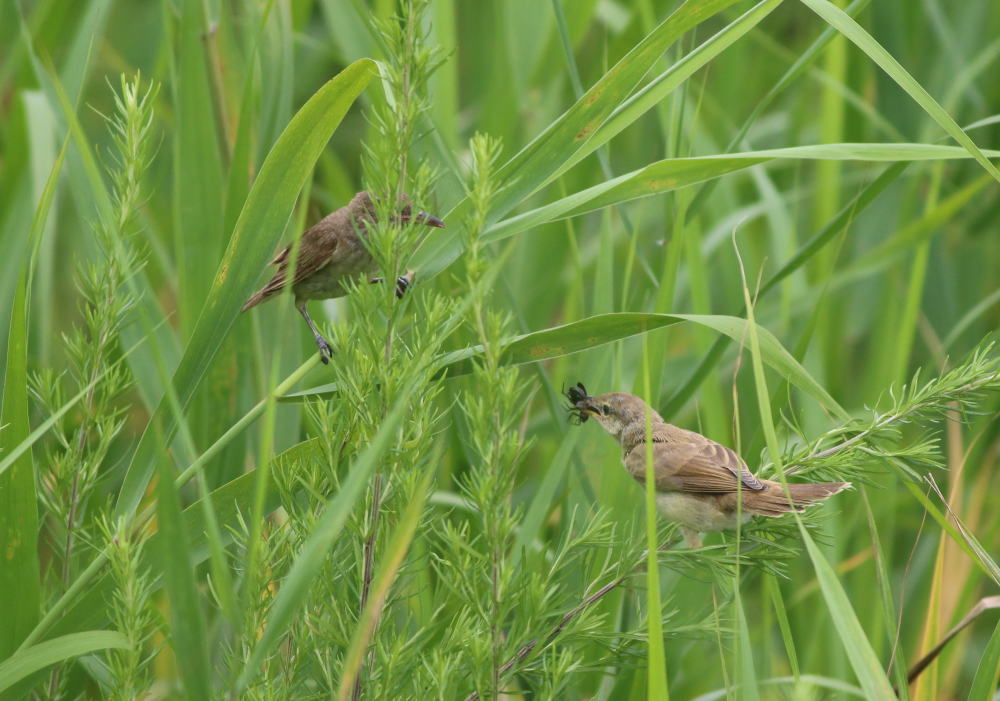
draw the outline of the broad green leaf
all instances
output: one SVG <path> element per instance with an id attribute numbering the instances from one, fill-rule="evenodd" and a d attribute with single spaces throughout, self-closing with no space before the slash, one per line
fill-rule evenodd
<path id="1" fill-rule="evenodd" d="M 666 49 L 687 31 L 732 4 L 736 0 L 687 0 L 611 69 L 586 94 L 497 172 L 497 182 L 503 187 L 493 200 L 487 222 L 493 224 L 519 204 L 556 172 L 583 147 L 610 115 L 629 95 Z M 464 222 L 471 203 L 466 197 L 443 219 L 450 225 L 445 229 L 436 229 L 429 234 L 415 253 L 409 265 L 420 279 L 428 279 L 443 270 L 461 254 Z"/>
<path id="2" fill-rule="evenodd" d="M 374 73 L 374 62 L 363 60 L 351 65 L 330 81 L 309 100 L 292 120 L 272 149 L 262 167 L 240 216 L 209 296 L 173 379 L 181 407 L 187 406 L 205 372 L 271 256 L 291 214 L 297 195 L 334 130 Z M 155 433 L 147 427 L 136 449 L 116 505 L 116 515 L 129 515 L 135 512 L 154 470 L 158 448 Z M 162 399 L 149 423 L 162 422 L 163 439 L 169 441 L 176 429 L 168 402 Z"/>
<path id="3" fill-rule="evenodd" d="M 952 118 L 908 72 L 876 41 L 853 19 L 842 10 L 826 0 L 801 0 L 804 4 L 848 38 L 871 58 L 933 118 L 936 122 L 964 148 L 999 182 L 1000 172 L 987 158 L 987 154 L 980 150 L 971 139 Z"/>
<path id="4" fill-rule="evenodd" d="M 31 451 L 24 451 L 0 477 L 0 596 L 7 604 L 7 612 L 0 617 L 0 661 L 10 657 L 37 623 L 40 613 L 40 595 L 39 563 L 37 551 L 38 521 L 33 461 Z M 0 455 L 7 457 L 29 434 L 27 387 L 27 342 L 26 333 L 26 264 L 19 275 L 8 337 L 6 368 L 0 425 Z"/>
<path id="5" fill-rule="evenodd" d="M 736 316 L 634 313 L 613 313 L 598 315 L 565 325 L 521 336 L 508 345 L 502 360 L 510 364 L 522 364 L 571 354 L 682 322 L 690 322 L 705 326 L 738 341 L 744 338 L 745 321 Z M 767 330 L 760 329 L 761 347 L 766 362 L 777 372 L 843 419 L 849 418 L 847 412 L 829 395 Z M 449 353 L 442 362 L 450 375 L 461 375 L 471 371 L 471 365 L 465 361 L 480 351 L 478 346 Z M 304 398 L 332 396 L 337 390 L 335 383 L 285 395 L 288 401 L 300 401 Z"/>
<path id="6" fill-rule="evenodd" d="M 174 477 L 166 456 L 161 455 L 157 489 L 158 502 L 157 511 L 159 529 L 157 545 L 161 574 L 165 582 L 170 605 L 171 622 L 170 639 L 177 660 L 180 677 L 188 699 L 211 699 L 212 680 L 204 616 L 195 580 L 195 570 L 191 559 L 188 540 L 184 531 L 179 494 L 174 484 Z"/>
<path id="7" fill-rule="evenodd" d="M 576 216 L 608 206 L 669 191 L 745 169 L 777 159 L 797 160 L 842 160 L 875 162 L 886 161 L 915 161 L 971 158 L 962 148 L 927 144 L 866 144 L 842 143 L 767 150 L 724 155 L 663 160 L 579 192 L 546 205 L 495 224 L 484 233 L 483 241 L 497 241 L 553 220 Z M 1000 152 L 988 151 L 990 157 L 1000 157 Z"/>
<path id="8" fill-rule="evenodd" d="M 20 651 L 0 664 L 0 693 L 19 681 L 49 666 L 71 658 L 107 649 L 128 649 L 128 641 L 121 633 L 109 631 L 89 631 L 64 636 L 43 642 Z"/>
<path id="9" fill-rule="evenodd" d="M 1000 623 L 998 623 L 989 641 L 978 666 L 967 701 L 992 701 L 997 686 L 998 676 L 1000 676 Z"/>
<path id="10" fill-rule="evenodd" d="M 297 609 L 302 603 L 312 581 L 323 566 L 329 553 L 358 500 L 363 494 L 369 480 L 389 446 L 406 412 L 406 400 L 400 400 L 388 415 L 378 432 L 365 451 L 351 467 L 335 498 L 326 506 L 283 581 L 269 612 L 266 626 L 245 667 L 237 684 L 240 690 L 245 689 L 259 671 L 261 665 L 284 635 Z M 409 394 L 405 392 L 400 396 L 404 398 Z"/>

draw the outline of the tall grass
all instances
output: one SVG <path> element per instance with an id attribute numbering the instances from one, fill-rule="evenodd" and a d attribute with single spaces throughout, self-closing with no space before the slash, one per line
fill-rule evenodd
<path id="1" fill-rule="evenodd" d="M 508 1 L 430 0 L 38 1 L 0 4 L 0 356 L 0 554 L 0 698 L 584 698 L 994 698 L 1000 650 L 992 598 L 998 582 L 996 332 L 1000 283 L 998 220 L 998 3 L 663 0 Z M 856 488 L 803 515 L 749 524 L 737 534 L 708 535 L 701 551 L 683 549 L 673 527 L 648 512 L 649 495 L 620 468 L 618 447 L 592 426 L 568 425 L 560 390 L 582 380 L 591 392 L 636 391 L 674 423 L 739 449 L 752 469 L 779 480 L 851 479 Z M 288 295 L 239 315 L 275 251 L 363 188 L 376 193 L 380 217 L 368 243 L 384 280 L 415 270 L 415 286 L 400 300 L 391 285 L 360 284 L 345 298 L 310 304 L 337 354 L 323 367 Z M 448 225 L 434 230 L 393 216 L 403 194 Z"/>

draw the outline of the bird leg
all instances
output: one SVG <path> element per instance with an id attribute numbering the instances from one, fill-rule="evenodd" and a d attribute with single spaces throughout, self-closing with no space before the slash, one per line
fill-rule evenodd
<path id="1" fill-rule="evenodd" d="M 408 270 L 404 275 L 397 278 L 396 287 L 396 295 L 398 299 L 402 299 L 407 290 L 412 283 L 414 275 L 413 271 Z M 382 277 L 371 279 L 370 283 L 373 284 L 384 282 Z"/>
<path id="2" fill-rule="evenodd" d="M 302 315 L 309 327 L 312 331 L 320 353 L 321 359 L 324 364 L 328 364 L 333 352 L 329 342 L 319 333 L 309 315 L 306 306 L 308 302 L 304 299 L 296 299 L 295 305 Z"/>
<path id="3" fill-rule="evenodd" d="M 683 536 L 689 549 L 699 549 L 703 547 L 703 544 L 699 534 L 696 530 L 685 526 L 680 526 L 679 530 Z"/>

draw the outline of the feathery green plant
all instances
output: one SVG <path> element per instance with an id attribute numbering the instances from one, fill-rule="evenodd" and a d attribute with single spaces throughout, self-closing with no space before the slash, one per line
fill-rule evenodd
<path id="1" fill-rule="evenodd" d="M 918 700 L 991 695 L 999 645 L 988 612 L 937 651 L 938 637 L 995 587 L 997 410 L 997 275 L 996 82 L 998 0 L 904 4 L 706 0 L 501 1 L 461 0 L 299 0 L 237 3 L 45 0 L 0 6 L 0 332 L 15 301 L 5 412 L 2 477 L 36 463 L 41 522 L 39 582 L 0 577 L 0 596 L 28 602 L 41 587 L 43 606 L 9 628 L 0 661 L 0 697 L 265 699 L 532 698 L 608 701 L 643 698 L 648 688 L 649 581 L 659 584 L 670 698 L 765 698 L 888 693 L 883 670 L 894 664 L 893 682 L 919 672 Z M 735 534 L 708 535 L 702 550 L 677 549 L 674 525 L 641 528 L 643 493 L 620 468 L 620 450 L 594 429 L 566 426 L 557 387 L 582 380 L 593 392 L 641 387 L 646 346 L 652 404 L 671 422 L 741 448 L 750 467 L 803 480 L 850 479 L 878 497 L 867 507 L 853 490 L 801 515 L 752 521 Z M 368 241 L 382 285 L 360 281 L 345 300 L 310 304 L 338 352 L 323 368 L 287 298 L 237 316 L 284 230 L 290 238 L 364 188 L 375 194 L 379 220 Z M 764 279 L 748 320 L 740 267 L 725 241 L 739 223 L 748 276 Z M 403 196 L 446 221 L 443 231 L 400 220 Z M 169 90 L 146 89 L 137 78 L 110 92 L 103 77 L 141 69 Z M 20 422 L 27 357 L 37 411 Z M 39 570 L 13 542 L 0 545 L 21 573 Z M 417 276 L 401 300 L 393 282 L 410 268 Z M 763 391 L 769 367 L 787 381 L 770 396 Z M 94 108 L 77 117 L 68 96 L 78 92 Z M 946 505 L 924 494 L 930 470 Z M 738 364 L 752 331 L 755 364 Z M 80 259 L 79 290 L 69 289 L 73 259 Z M 31 224 L 52 205 L 47 227 Z M 750 442 L 730 440 L 734 424 Z"/>

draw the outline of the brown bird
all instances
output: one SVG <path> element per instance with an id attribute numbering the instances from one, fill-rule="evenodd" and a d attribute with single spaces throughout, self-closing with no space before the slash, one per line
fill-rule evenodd
<path id="1" fill-rule="evenodd" d="M 362 239 L 368 238 L 368 226 L 377 222 L 374 199 L 367 190 L 356 194 L 347 205 L 331 213 L 302 234 L 292 285 L 296 306 L 313 333 L 323 362 L 327 363 L 333 352 L 328 342 L 317 330 L 308 313 L 306 306 L 308 300 L 335 298 L 346 295 L 349 290 L 348 282 L 377 271 L 378 266 Z M 276 295 L 285 287 L 292 246 L 288 244 L 271 263 L 279 268 L 270 281 L 259 291 L 250 297 L 242 308 L 242 313 Z M 414 220 L 433 227 L 444 228 L 444 222 L 420 210 Z M 412 280 L 412 272 L 408 271 L 397 279 L 396 295 L 402 297 Z M 411 207 L 408 196 L 404 195 L 398 223 L 405 224 L 411 220 Z M 381 282 L 380 277 L 370 281 Z"/>
<path id="2" fill-rule="evenodd" d="M 742 503 L 740 511 L 744 523 L 754 516 L 779 516 L 793 509 L 780 482 L 756 478 L 734 451 L 699 434 L 667 424 L 656 411 L 650 409 L 657 508 L 664 517 L 678 524 L 689 548 L 700 548 L 702 544 L 699 533 L 729 530 L 736 528 L 738 497 Z M 646 469 L 646 403 L 635 395 L 618 392 L 593 397 L 588 395 L 583 385 L 579 383 L 565 394 L 571 403 L 569 409 L 581 424 L 592 415 L 622 448 L 622 462 L 628 473 L 640 484 L 645 485 Z M 851 486 L 849 482 L 788 484 L 794 508 L 798 512 Z"/>

